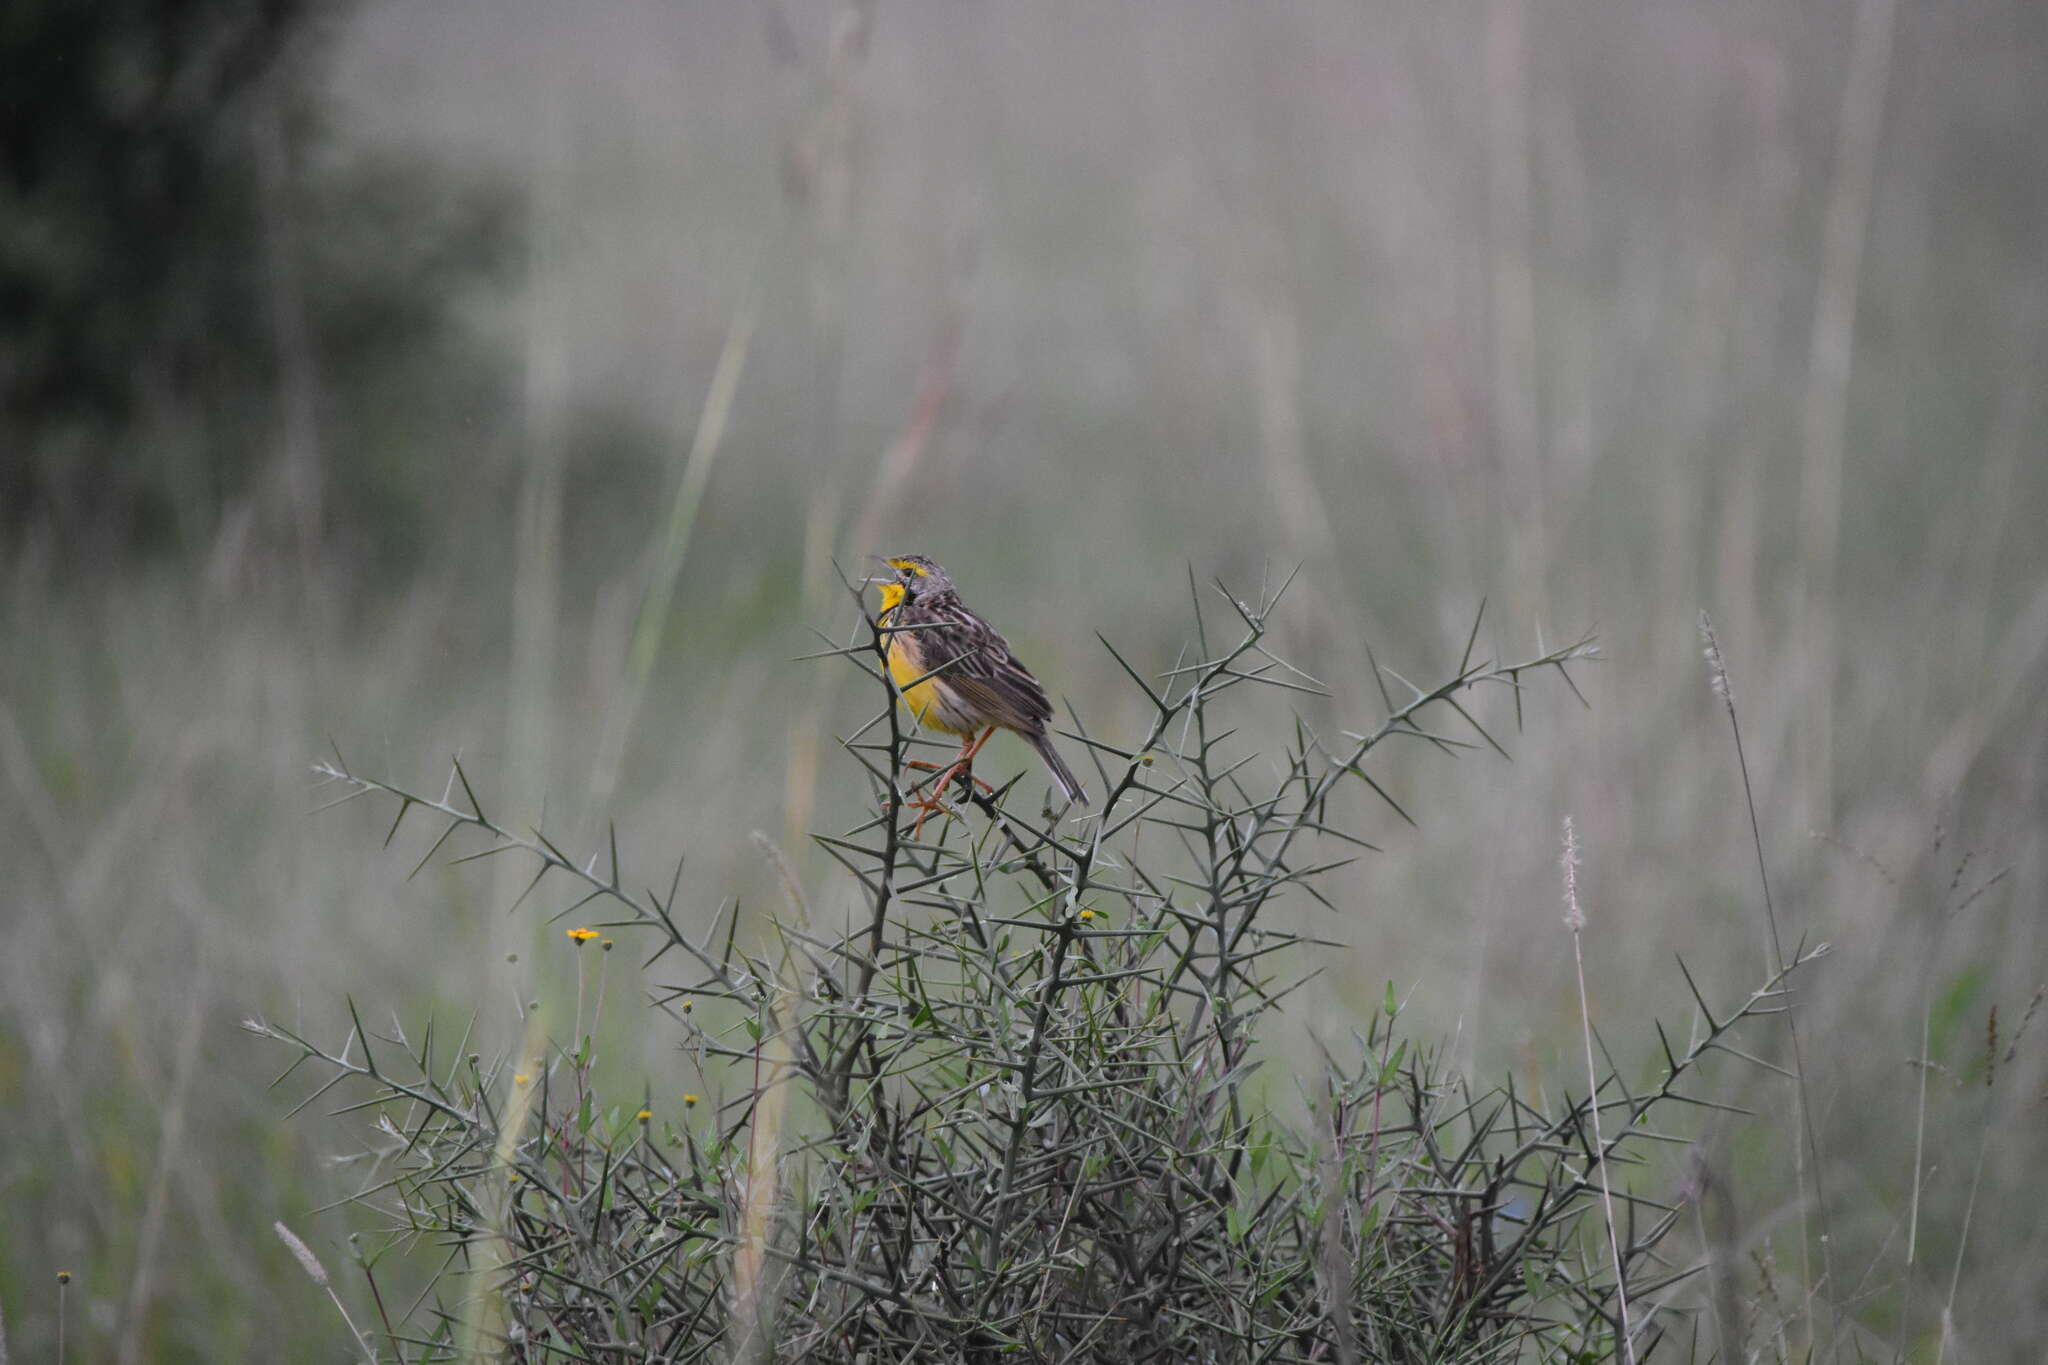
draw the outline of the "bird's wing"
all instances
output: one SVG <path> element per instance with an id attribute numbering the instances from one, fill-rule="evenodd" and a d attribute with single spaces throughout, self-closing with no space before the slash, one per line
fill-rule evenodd
<path id="1" fill-rule="evenodd" d="M 1053 712 L 1043 687 L 1016 658 L 1003 638 L 984 622 L 963 608 L 944 613 L 953 629 L 945 632 L 948 647 L 965 656 L 940 675 L 946 685 L 957 691 L 990 722 L 1030 735 L 1042 733 Z"/>

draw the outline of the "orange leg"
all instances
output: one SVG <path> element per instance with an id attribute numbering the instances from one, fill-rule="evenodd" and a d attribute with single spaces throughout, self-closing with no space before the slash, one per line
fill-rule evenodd
<path id="1" fill-rule="evenodd" d="M 960 753 L 951 765 L 944 769 L 933 783 L 928 795 L 910 802 L 921 810 L 911 833 L 911 839 L 919 838 L 924 823 L 931 814 L 944 809 L 940 798 L 954 779 L 964 775 L 972 780 L 971 765 L 973 759 L 995 732 L 995 727 L 989 727 L 977 739 L 963 743 Z M 912 766 L 935 768 L 935 765 L 913 761 Z"/>
<path id="2" fill-rule="evenodd" d="M 950 766 L 919 760 L 905 760 L 905 766 L 926 770 L 936 773 L 944 770 Z M 995 790 L 992 784 L 969 773 L 975 784 L 985 792 L 992 794 Z"/>

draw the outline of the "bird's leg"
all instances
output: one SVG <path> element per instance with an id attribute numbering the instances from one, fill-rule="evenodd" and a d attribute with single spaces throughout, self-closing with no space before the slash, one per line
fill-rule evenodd
<path id="1" fill-rule="evenodd" d="M 935 790 L 942 789 L 954 776 L 964 777 L 978 784 L 986 791 L 993 792 L 993 788 L 987 783 L 973 777 L 971 767 L 973 760 L 995 732 L 996 727 L 991 726 L 985 729 L 981 735 L 970 744 L 964 744 L 960 755 L 949 772 L 938 780 Z"/>
<path id="2" fill-rule="evenodd" d="M 933 812 L 945 809 L 939 799 L 955 777 L 965 776 L 972 782 L 971 764 L 974 757 L 993 735 L 996 727 L 989 727 L 976 739 L 963 742 L 961 750 L 953 763 L 943 771 L 933 784 L 928 795 L 910 802 L 921 810 L 911 834 L 912 839 L 919 837 L 923 823 Z"/>
<path id="3" fill-rule="evenodd" d="M 952 763 L 941 769 L 938 765 L 916 760 L 906 760 L 905 766 L 929 769 L 939 774 L 926 791 L 924 782 L 919 782 L 906 794 L 907 804 L 919 811 L 910 836 L 914 840 L 920 837 L 923 825 L 931 815 L 946 810 L 941 798 L 948 785 L 970 753 L 971 740 L 963 740 L 960 752 Z"/>
<path id="4" fill-rule="evenodd" d="M 950 768 L 955 765 L 945 765 L 919 760 L 905 760 L 904 766 L 916 768 L 936 773 Z M 974 781 L 983 791 L 993 794 L 994 788 L 990 783 L 975 776 Z"/>
<path id="5" fill-rule="evenodd" d="M 932 791 L 935 797 L 953 779 L 964 774 L 969 777 L 984 791 L 992 794 L 994 790 L 992 785 L 972 775 L 971 770 L 972 760 L 993 735 L 996 727 L 988 727 L 977 740 L 964 741 L 960 752 L 952 763 L 945 766 L 920 760 L 906 760 L 905 765 L 944 774 L 933 784 Z"/>

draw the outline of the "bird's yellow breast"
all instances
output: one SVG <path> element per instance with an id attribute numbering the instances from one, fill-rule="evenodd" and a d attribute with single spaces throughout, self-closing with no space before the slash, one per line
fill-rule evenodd
<path id="1" fill-rule="evenodd" d="M 890 635 L 886 649 L 886 656 L 891 676 L 900 690 L 906 707 L 921 726 L 956 734 L 973 734 L 974 726 L 962 728 L 953 723 L 953 707 L 949 706 L 937 679 L 924 677 L 929 671 L 916 644 L 918 632 Z M 901 598 L 900 586 L 895 600 L 890 599 L 888 589 L 898 585 L 883 585 L 885 609 L 880 620 L 887 625 L 889 612 Z"/>

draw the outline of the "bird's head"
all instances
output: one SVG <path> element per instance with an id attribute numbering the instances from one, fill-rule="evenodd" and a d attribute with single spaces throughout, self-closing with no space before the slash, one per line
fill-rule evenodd
<path id="1" fill-rule="evenodd" d="M 880 582 L 883 612 L 892 610 L 906 600 L 913 601 L 934 597 L 953 589 L 943 569 L 934 561 L 922 555 L 883 556 L 883 562 L 895 571 L 895 578 Z"/>

